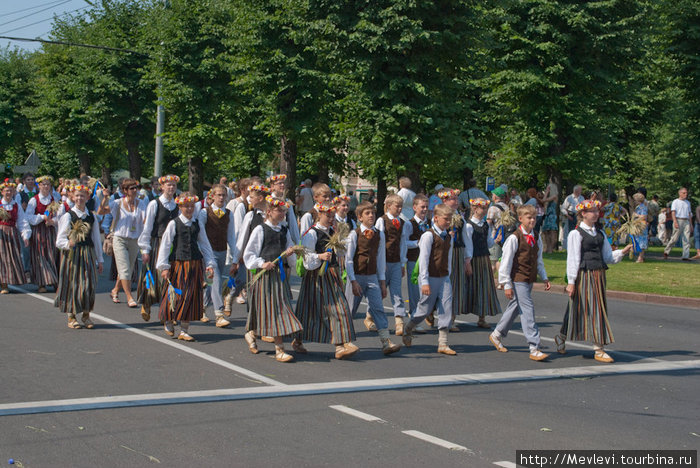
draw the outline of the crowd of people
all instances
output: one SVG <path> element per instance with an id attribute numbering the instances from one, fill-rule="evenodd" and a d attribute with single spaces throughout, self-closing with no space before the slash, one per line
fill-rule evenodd
<path id="1" fill-rule="evenodd" d="M 359 351 L 353 321 L 363 298 L 369 303 L 362 324 L 377 334 L 383 354 L 390 355 L 412 345 L 416 334 L 437 327 L 437 353 L 455 355 L 448 339 L 458 314 L 475 314 L 479 328 L 492 329 L 489 318 L 502 315 L 488 339 L 499 352 L 508 351 L 502 342 L 519 315 L 532 360 L 541 361 L 550 357 L 541 348 L 531 291 L 537 276 L 550 288 L 541 254 L 557 249 L 560 214 L 563 246 L 567 251 L 567 291 L 569 298 L 560 333 L 555 338 L 558 353 L 566 353 L 566 340 L 592 341 L 596 361 L 613 362 L 603 347 L 613 342 L 605 297 L 605 270 L 633 249 L 641 262 L 651 236 L 663 236 L 665 221 L 655 196 L 649 203 L 641 189 L 628 209 L 620 205 L 614 193 L 605 200 L 598 191 L 584 198 L 578 185 L 558 208 L 559 189 L 551 180 L 545 190 L 528 189 L 525 196 L 503 186 L 492 189 L 490 198 L 471 181 L 465 192 L 438 184 L 430 197 L 412 190 L 410 178 L 401 177 L 398 192 L 385 197 L 383 215 L 377 216 L 376 201 L 333 192 L 327 184 L 305 181 L 293 202 L 286 198 L 287 182 L 285 174 L 245 178 L 228 184 L 223 178 L 202 196 L 178 190 L 179 177 L 173 174 L 153 179 L 147 187 L 130 178 L 121 179 L 114 193 L 95 179 L 58 180 L 26 174 L 19 186 L 8 178 L 0 186 L 0 293 L 9 294 L 9 285 L 36 284 L 40 293 L 55 290 L 55 305 L 67 316 L 69 328 L 94 328 L 90 313 L 94 308 L 98 275 L 102 273 L 105 255 L 111 257 L 111 301 L 118 304 L 123 290 L 128 308 L 139 308 L 142 319 L 149 322 L 155 304 L 165 334 L 186 342 L 196 340 L 190 333 L 191 321 L 210 322 L 205 309 L 212 305 L 216 327 L 228 328 L 233 302 L 247 305 L 245 343 L 252 354 L 259 353 L 259 341 L 274 343 L 276 360 L 287 363 L 295 359 L 283 346 L 286 337 L 295 355 L 308 353 L 303 342 L 332 343 L 336 359 L 348 359 Z M 688 259 L 693 217 L 684 187 L 670 206 L 671 235 L 667 237 L 666 256 L 679 237 L 683 244 L 683 260 Z M 623 248 L 620 230 L 626 215 L 635 217 L 637 227 L 631 243 Z M 302 278 L 295 305 L 288 279 L 293 272 Z M 383 298 L 390 297 L 394 330 L 384 311 Z M 509 305 L 502 311 L 496 289 L 503 289 Z M 408 302 L 402 297 L 404 280 L 408 291 Z"/>

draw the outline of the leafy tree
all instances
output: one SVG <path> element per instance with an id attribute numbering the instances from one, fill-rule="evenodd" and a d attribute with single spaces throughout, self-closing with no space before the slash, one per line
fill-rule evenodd
<path id="1" fill-rule="evenodd" d="M 30 55 L 19 50 L 12 50 L 8 49 L 0 49 L 0 156 L 5 164 L 22 164 L 31 150 L 32 124 L 26 113 L 34 98 L 34 91 L 31 85 L 35 67 L 31 59 Z"/>

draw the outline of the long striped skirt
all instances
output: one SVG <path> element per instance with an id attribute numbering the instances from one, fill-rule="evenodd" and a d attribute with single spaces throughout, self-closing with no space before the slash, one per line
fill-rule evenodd
<path id="1" fill-rule="evenodd" d="M 252 285 L 250 280 L 255 272 L 250 270 L 247 293 L 247 316 L 246 331 L 252 331 L 259 336 L 285 336 L 302 331 L 302 325 L 294 314 L 291 304 L 292 296 L 288 280 L 281 281 L 279 270 L 276 268 L 270 271 L 265 272 L 259 280 Z"/>
<path id="2" fill-rule="evenodd" d="M 605 269 L 588 271 L 580 270 L 576 282 L 573 296 L 569 298 L 561 329 L 561 334 L 574 341 L 588 341 L 600 345 L 605 345 L 615 342 L 608 318 L 606 298 L 606 282 Z"/>
<path id="3" fill-rule="evenodd" d="M 466 276 L 464 268 L 464 256 L 463 247 L 453 247 L 450 280 L 452 285 L 453 303 L 453 311 L 452 315 L 461 314 L 466 314 L 471 312 L 468 308 L 466 293 Z"/>
<path id="4" fill-rule="evenodd" d="M 164 281 L 158 272 L 156 266 L 160 243 L 160 238 L 151 238 L 151 245 L 150 260 L 148 265 L 152 274 L 154 282 L 149 289 L 147 286 L 146 277 L 148 270 L 145 265 L 142 265 L 138 281 L 137 294 L 137 302 L 141 304 L 147 309 L 159 302 L 163 296 Z"/>
<path id="5" fill-rule="evenodd" d="M 95 301 L 95 292 L 97 284 L 97 273 L 95 251 L 93 246 L 78 246 L 68 250 L 62 251 L 61 266 L 58 282 L 57 293 L 54 305 L 59 308 L 61 312 L 74 316 L 81 313 L 88 313 L 93 310 Z"/>
<path id="6" fill-rule="evenodd" d="M 160 302 L 159 317 L 161 321 L 193 321 L 198 320 L 202 317 L 204 310 L 204 300 L 203 287 L 204 273 L 202 260 L 176 261 L 171 261 L 170 274 L 170 282 L 173 288 L 171 288 L 165 283 L 162 289 L 162 297 Z M 182 294 L 177 294 L 174 289 L 179 289 Z"/>
<path id="7" fill-rule="evenodd" d="M 480 317 L 489 316 L 494 316 L 502 312 L 499 300 L 497 296 L 493 272 L 489 256 L 485 255 L 472 258 L 471 262 L 472 270 L 472 276 L 467 276 L 466 283 L 466 296 L 467 310 L 472 313 Z"/>
<path id="8" fill-rule="evenodd" d="M 299 320 L 303 328 L 301 335 L 304 340 L 308 341 L 338 345 L 354 341 L 356 338 L 349 305 L 344 293 L 344 288 L 338 267 L 329 267 L 324 274 L 320 275 L 320 269 L 309 271 L 303 276 L 299 294 L 297 299 L 295 315 Z"/>
<path id="9" fill-rule="evenodd" d="M 12 226 L 0 225 L 0 283 L 7 284 L 25 284 L 25 278 L 22 258 L 21 253 L 21 238 L 19 232 L 16 227 Z"/>
<path id="10" fill-rule="evenodd" d="M 32 227 L 32 237 L 30 241 L 30 248 L 31 254 L 30 258 L 32 283 L 39 286 L 54 285 L 58 285 L 58 250 L 56 247 L 56 230 L 55 226 L 47 226 L 44 222 Z"/>

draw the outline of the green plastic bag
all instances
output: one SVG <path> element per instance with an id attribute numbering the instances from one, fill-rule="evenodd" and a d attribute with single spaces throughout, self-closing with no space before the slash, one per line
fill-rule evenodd
<path id="1" fill-rule="evenodd" d="M 303 277 L 304 274 L 305 276 L 306 270 L 303 263 L 303 258 L 297 258 L 296 261 L 296 272 L 299 277 Z"/>
<path id="2" fill-rule="evenodd" d="M 419 263 L 417 260 L 411 274 L 411 278 L 410 279 L 413 284 L 418 285 L 419 269 Z"/>

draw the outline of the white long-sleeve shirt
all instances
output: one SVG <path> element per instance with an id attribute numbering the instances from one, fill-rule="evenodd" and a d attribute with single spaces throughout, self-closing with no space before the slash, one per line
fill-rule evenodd
<path id="1" fill-rule="evenodd" d="M 448 278 L 451 273 L 451 266 L 453 251 L 452 237 L 445 231 L 440 230 L 437 226 L 433 226 L 432 229 L 427 231 L 422 234 L 419 240 L 419 247 L 420 251 L 418 260 L 419 266 L 419 271 L 418 282 L 419 286 L 429 285 L 429 264 L 434 238 L 433 229 L 438 236 L 441 236 L 443 232 L 446 232 L 445 242 L 449 242 L 450 246 L 448 254 Z"/>
<path id="2" fill-rule="evenodd" d="M 262 268 L 262 265 L 267 262 L 263 258 L 259 256 L 262 250 L 264 237 L 263 225 L 260 225 L 255 227 L 246 246 L 243 254 L 243 258 L 245 265 L 248 270 Z M 265 224 L 274 230 L 279 232 L 283 226 L 279 225 L 274 225 L 266 220 Z M 294 245 L 288 229 L 287 232 L 287 240 L 285 249 L 286 249 Z M 286 258 L 289 258 L 291 262 L 294 255 Z"/>
<path id="3" fill-rule="evenodd" d="M 354 257 L 357 247 L 357 233 L 354 229 L 350 234 L 348 239 L 346 255 L 345 256 L 345 265 L 348 281 L 355 281 L 354 262 Z M 386 244 L 384 232 L 380 231 L 376 231 L 375 234 L 380 236 L 377 257 L 377 276 L 379 281 L 385 281 L 386 275 L 386 253 L 385 244 Z M 360 230 L 362 234 L 368 229 L 373 229 L 361 224 Z"/>
<path id="4" fill-rule="evenodd" d="M 29 201 L 25 212 L 25 216 L 28 223 L 32 226 L 38 225 L 45 221 L 47 217 L 45 213 L 36 213 L 37 204 L 36 200 L 33 196 Z M 40 194 L 38 194 L 41 204 L 48 205 L 54 201 L 59 202 L 61 201 L 60 197 L 56 197 L 55 195 L 51 194 L 45 197 Z"/>
<path id="5" fill-rule="evenodd" d="M 473 252 L 474 248 L 472 239 L 474 231 L 474 227 L 468 222 L 464 222 L 465 226 L 464 232 L 465 236 L 465 258 L 471 259 L 473 256 Z M 492 233 L 492 228 L 489 224 L 487 239 L 487 247 L 490 248 L 495 244 Z M 486 223 L 485 219 L 480 220 L 474 217 L 470 217 L 470 221 L 481 227 Z"/>
<path id="6" fill-rule="evenodd" d="M 581 258 L 581 252 L 582 234 L 575 229 L 570 232 L 567 239 L 567 276 L 568 284 L 575 284 L 580 268 Z M 603 261 L 607 264 L 614 264 L 620 262 L 624 256 L 622 250 L 613 251 L 606 237 L 605 238 L 602 251 Z M 595 236 L 597 231 L 595 227 L 588 226 L 585 222 L 580 222 L 579 227 L 591 236 Z"/>
<path id="7" fill-rule="evenodd" d="M 177 207 L 177 205 L 173 199 L 168 199 L 162 194 L 160 197 L 149 202 L 147 206 L 145 220 L 143 230 L 138 239 L 138 244 L 142 253 L 149 253 L 151 249 L 151 235 L 153 230 L 157 208 L 157 201 L 160 200 L 164 207 L 171 211 Z"/>
<path id="8" fill-rule="evenodd" d="M 9 202 L 3 198 L 0 201 L 2 208 L 9 212 L 14 209 L 13 205 L 17 205 L 18 215 L 16 222 L 16 227 L 20 233 L 22 239 L 27 240 L 31 239 L 31 228 L 28 222 L 26 217 L 25 212 L 22 207 L 21 203 L 18 203 L 13 199 Z"/>
<path id="9" fill-rule="evenodd" d="M 414 249 L 419 247 L 420 237 L 414 241 L 409 238 L 415 233 L 413 232 L 414 228 L 412 222 L 409 220 L 405 225 L 405 229 L 407 233 L 406 243 L 407 249 Z M 423 220 L 419 219 L 418 217 L 414 215 L 413 218 L 419 225 L 423 224 L 427 227 L 425 232 L 430 228 L 430 224 L 427 219 Z"/>
<path id="10" fill-rule="evenodd" d="M 322 265 L 323 261 L 318 258 L 319 254 L 315 252 L 316 245 L 318 238 L 317 233 L 315 229 L 310 229 L 306 235 L 301 240 L 302 244 L 307 248 L 308 252 L 304 257 L 303 262 L 306 270 L 313 270 L 318 269 Z M 328 234 L 330 229 L 317 223 L 313 226 Z"/>
<path id="11" fill-rule="evenodd" d="M 501 262 L 499 270 L 499 283 L 504 285 L 505 289 L 513 289 L 511 273 L 513 261 L 519 247 L 518 236 L 511 235 L 507 237 L 503 246 Z M 537 271 L 542 281 L 548 281 L 548 278 L 542 257 L 543 249 L 542 240 L 538 236 L 537 247 L 538 245 L 537 264 Z M 526 235 L 531 234 L 526 232 L 520 225 L 519 229 Z"/>
<path id="12" fill-rule="evenodd" d="M 173 242 L 176 234 L 176 225 L 175 220 L 171 220 L 168 224 L 161 240 L 156 266 L 157 270 L 163 270 L 170 269 L 169 257 L 173 246 Z M 215 262 L 210 244 L 206 235 L 205 229 L 200 225 L 197 241 L 205 266 L 215 268 Z M 191 226 L 195 216 L 188 220 L 182 213 L 176 217 L 187 226 Z"/>
<path id="13" fill-rule="evenodd" d="M 407 261 L 407 242 L 410 235 L 407 225 L 410 225 L 410 222 L 404 222 L 403 227 L 401 232 L 400 245 L 400 253 L 399 262 L 401 263 L 402 267 L 406 265 Z M 375 224 L 375 228 L 384 234 L 386 239 L 386 235 L 384 219 L 383 217 L 379 217 Z M 400 220 L 400 217 L 395 217 L 388 213 L 385 215 L 392 221 L 395 219 Z"/>
<path id="14" fill-rule="evenodd" d="M 302 217 L 300 221 L 300 235 L 302 235 L 302 237 L 314 223 L 312 214 L 310 212 L 306 212 Z"/>
<path id="15" fill-rule="evenodd" d="M 71 218 L 70 213 L 64 213 L 59 220 L 57 233 L 56 246 L 58 249 L 65 250 L 71 249 L 68 236 L 71 229 Z M 101 238 L 99 230 L 99 223 L 96 217 L 90 233 L 96 254 L 96 263 L 103 263 L 103 255 Z M 80 210 L 75 206 L 70 209 L 82 220 L 83 220 L 87 217 L 88 213 Z"/>
<path id="16" fill-rule="evenodd" d="M 227 229 L 227 247 L 226 264 L 231 264 L 236 251 L 236 232 L 234 216 L 233 212 L 229 210 L 229 221 Z M 205 230 L 208 218 L 208 210 L 204 209 L 200 210 L 198 218 L 201 229 Z M 218 210 L 225 211 L 226 208 L 217 206 L 215 203 L 210 206 L 215 213 Z"/>
<path id="17" fill-rule="evenodd" d="M 263 219 L 266 218 L 265 212 L 256 209 L 254 209 L 244 214 L 240 227 L 237 231 L 236 247 L 232 257 L 232 263 L 238 263 L 243 255 L 247 245 L 243 245 L 246 240 L 246 234 L 251 224 L 254 214 L 258 211 L 262 212 Z M 250 237 L 246 242 L 250 243 Z M 252 231 L 251 236 L 252 238 Z"/>

